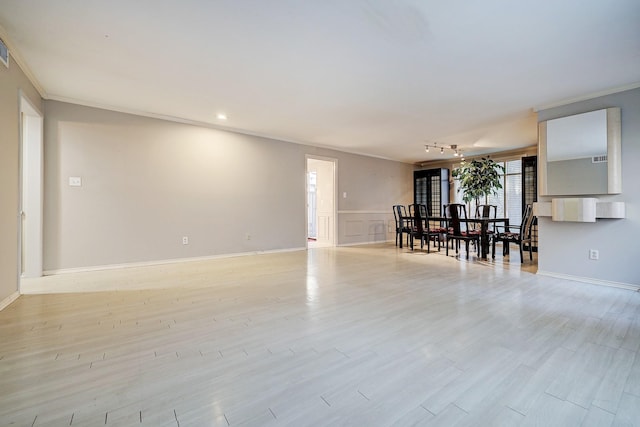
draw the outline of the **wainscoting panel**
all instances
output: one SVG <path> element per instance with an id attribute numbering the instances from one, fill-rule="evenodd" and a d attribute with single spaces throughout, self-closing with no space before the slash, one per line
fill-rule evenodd
<path id="1" fill-rule="evenodd" d="M 386 240 L 386 235 L 387 233 L 385 227 L 385 222 L 384 218 L 379 220 L 368 220 L 368 234 L 370 237 L 373 236 L 375 241 Z"/>
<path id="2" fill-rule="evenodd" d="M 361 220 L 347 220 L 345 222 L 346 226 L 344 235 L 349 237 L 362 236 L 364 233 L 364 222 Z"/>
<path id="3" fill-rule="evenodd" d="M 389 212 L 383 211 L 338 211 L 338 245 L 348 245 L 372 243 L 390 241 L 394 240 L 395 224 L 393 214 L 390 209 Z"/>

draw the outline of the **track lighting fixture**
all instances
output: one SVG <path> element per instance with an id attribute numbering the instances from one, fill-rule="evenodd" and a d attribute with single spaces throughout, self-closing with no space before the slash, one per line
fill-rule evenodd
<path id="1" fill-rule="evenodd" d="M 459 156 L 463 156 L 462 154 L 462 150 L 458 149 L 458 147 L 456 144 L 448 145 L 439 145 L 436 143 L 432 143 L 434 144 L 426 144 L 424 145 L 425 149 L 425 152 L 429 153 L 430 149 L 431 148 L 440 149 L 440 154 L 444 154 L 445 153 L 445 149 L 453 151 L 453 155 L 457 157 Z"/>

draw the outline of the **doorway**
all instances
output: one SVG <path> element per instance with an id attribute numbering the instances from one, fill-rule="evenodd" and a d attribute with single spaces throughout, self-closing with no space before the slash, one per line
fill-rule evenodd
<path id="1" fill-rule="evenodd" d="M 336 168 L 337 160 L 335 159 L 307 156 L 306 174 L 307 192 L 307 248 L 335 246 L 336 224 L 335 220 L 336 216 L 335 210 L 337 205 L 336 200 Z"/>
<path id="2" fill-rule="evenodd" d="M 21 184 L 20 197 L 20 223 L 21 229 L 19 243 L 19 278 L 26 278 L 39 277 L 43 275 L 43 115 L 30 102 L 25 96 L 20 95 L 20 130 L 21 134 L 20 159 L 20 180 Z"/>

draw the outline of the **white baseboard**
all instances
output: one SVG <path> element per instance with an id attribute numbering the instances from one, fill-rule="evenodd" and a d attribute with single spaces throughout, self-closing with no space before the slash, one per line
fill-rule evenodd
<path id="1" fill-rule="evenodd" d="M 394 240 L 379 240 L 377 241 L 357 242 L 353 243 L 339 244 L 336 246 L 341 247 L 360 246 L 364 245 L 368 245 L 386 243 L 390 243 L 396 241 Z"/>
<path id="2" fill-rule="evenodd" d="M 21 294 L 17 291 L 0 301 L 0 311 L 7 307 L 8 306 L 17 299 L 20 295 Z"/>
<path id="3" fill-rule="evenodd" d="M 204 261 L 228 258 L 255 255 L 301 251 L 306 250 L 305 246 L 297 248 L 293 248 L 273 250 L 247 252 L 224 254 L 200 257 L 196 257 L 172 259 L 129 263 L 104 265 L 72 268 L 63 269 L 47 270 L 42 273 L 46 276 L 74 273 L 130 268 L 162 265 L 178 263 Z"/>
<path id="4" fill-rule="evenodd" d="M 640 285 L 627 283 L 603 280 L 570 275 L 538 270 L 537 273 L 538 275 L 579 282 L 598 285 L 618 288 L 630 290 L 635 291 L 640 291 Z"/>

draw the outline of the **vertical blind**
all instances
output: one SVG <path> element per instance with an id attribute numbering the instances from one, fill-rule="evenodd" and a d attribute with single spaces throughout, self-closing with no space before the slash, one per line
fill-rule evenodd
<path id="1" fill-rule="evenodd" d="M 517 226 L 521 224 L 523 207 L 522 204 L 522 161 L 519 159 L 502 162 L 497 162 L 505 168 L 504 172 L 500 176 L 501 182 L 503 187 L 497 194 L 489 196 L 486 201 L 488 204 L 497 205 L 497 217 L 508 217 L 510 225 Z M 459 180 L 454 179 L 454 198 L 456 203 L 464 203 L 462 199 L 463 195 L 459 188 Z M 472 215 L 475 213 L 475 202 L 471 202 L 469 214 Z M 479 202 L 485 204 L 484 199 Z"/>

